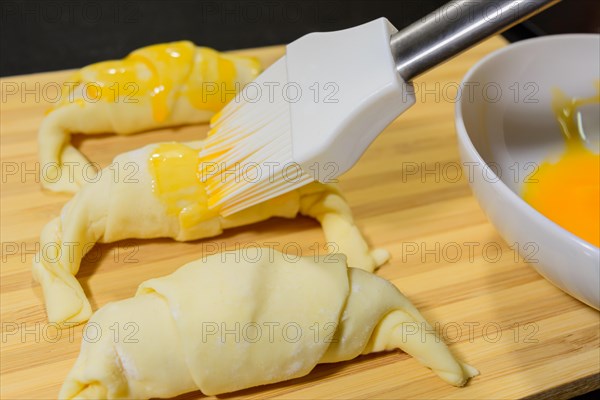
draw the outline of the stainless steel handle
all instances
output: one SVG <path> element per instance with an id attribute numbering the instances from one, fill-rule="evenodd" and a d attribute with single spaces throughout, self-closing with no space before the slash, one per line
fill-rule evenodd
<path id="1" fill-rule="evenodd" d="M 392 36 L 390 43 L 398 72 L 405 81 L 409 81 L 436 66 L 446 61 L 483 40 L 497 33 L 501 32 L 551 6 L 561 0 L 454 0 Z"/>

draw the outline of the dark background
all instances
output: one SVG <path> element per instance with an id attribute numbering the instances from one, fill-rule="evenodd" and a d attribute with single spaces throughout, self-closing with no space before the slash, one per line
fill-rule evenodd
<path id="1" fill-rule="evenodd" d="M 444 4 L 444 0 L 301 0 L 279 1 L 228 0 L 118 1 L 112 0 L 80 1 L 70 0 L 46 1 L 2 0 L 0 19 L 0 76 L 14 75 L 79 67 L 102 60 L 123 57 L 135 48 L 154 43 L 187 39 L 199 44 L 225 50 L 287 43 L 311 31 L 344 29 L 385 15 L 397 28 L 402 28 Z M 510 31 L 506 36 L 512 40 L 545 34 L 571 32 L 600 32 L 600 0 L 563 0 L 563 2 L 537 16 L 533 20 Z"/>

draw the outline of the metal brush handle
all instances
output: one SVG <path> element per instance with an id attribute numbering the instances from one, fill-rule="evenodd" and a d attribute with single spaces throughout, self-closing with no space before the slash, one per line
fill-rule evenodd
<path id="1" fill-rule="evenodd" d="M 561 0 L 455 0 L 450 2 L 399 32 L 393 35 L 390 43 L 399 75 L 407 82 L 464 51 L 472 46 L 493 35 L 501 32 L 551 6 Z"/>

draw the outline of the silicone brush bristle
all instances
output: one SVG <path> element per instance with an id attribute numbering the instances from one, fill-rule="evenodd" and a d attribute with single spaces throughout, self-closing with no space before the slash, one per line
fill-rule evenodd
<path id="1" fill-rule="evenodd" d="M 277 91 L 267 92 L 271 83 L 276 82 L 282 86 L 287 83 L 285 57 L 276 62 L 232 100 L 222 111 L 215 115 L 211 121 L 211 129 L 200 153 L 200 178 L 206 185 L 209 207 L 220 211 L 221 215 L 226 216 L 285 193 L 307 184 L 314 180 L 311 175 L 303 171 L 293 159 L 290 112 L 289 103 L 281 96 L 276 95 Z M 260 93 L 257 99 L 256 93 Z"/>

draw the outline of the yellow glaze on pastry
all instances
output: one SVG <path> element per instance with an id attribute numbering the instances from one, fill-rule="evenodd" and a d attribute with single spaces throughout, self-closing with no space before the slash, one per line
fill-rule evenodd
<path id="1" fill-rule="evenodd" d="M 400 291 L 389 282 L 365 271 L 347 267 L 344 255 L 332 255 L 320 258 L 306 257 L 292 262 L 274 249 L 260 249 L 258 257 L 250 260 L 238 255 L 239 262 L 227 263 L 221 261 L 235 257 L 210 256 L 187 264 L 170 275 L 141 283 L 135 297 L 105 305 L 89 321 L 103 331 L 111 326 L 129 324 L 136 327 L 135 334 L 127 340 L 115 341 L 112 335 L 104 335 L 96 342 L 83 342 L 80 353 L 59 394 L 59 399 L 141 399 L 171 397 L 199 389 L 206 395 L 215 395 L 306 376 L 317 364 L 349 360 L 363 354 L 401 348 L 452 385 L 461 386 L 478 373 L 473 367 L 457 361 L 429 323 Z"/>
<path id="2" fill-rule="evenodd" d="M 327 241 L 335 244 L 338 252 L 346 255 L 350 266 L 372 271 L 390 258 L 388 252 L 380 249 L 371 250 L 354 222 L 351 210 L 337 187 L 316 182 L 226 217 L 206 208 L 206 195 L 198 176 L 198 154 L 203 142 L 184 143 L 163 143 L 150 145 L 117 156 L 112 165 L 103 170 L 97 182 L 86 184 L 64 207 L 59 217 L 48 223 L 41 233 L 40 248 L 55 250 L 56 255 L 44 250 L 36 256 L 33 263 L 33 274 L 43 289 L 49 321 L 61 324 L 82 323 L 92 314 L 90 305 L 76 277 L 82 259 L 97 242 L 107 243 L 130 238 L 149 238 L 168 237 L 181 241 L 195 240 L 219 235 L 225 229 L 254 223 L 273 217 L 293 218 L 299 214 L 313 217 L 320 222 Z"/>
<path id="3" fill-rule="evenodd" d="M 101 62 L 84 67 L 65 82 L 61 100 L 46 116 L 39 130 L 40 159 L 44 168 L 51 168 L 52 173 L 42 174 L 42 183 L 45 188 L 56 191 L 75 192 L 86 179 L 93 180 L 96 176 L 90 176 L 93 170 L 85 168 L 89 161 L 70 144 L 71 133 L 96 134 L 103 133 L 130 134 L 146 130 L 185 124 L 206 122 L 240 91 L 242 87 L 256 78 L 260 72 L 260 63 L 254 58 L 221 53 L 207 47 L 197 47 L 188 40 L 145 47 L 134 51 L 124 59 Z"/>
<path id="4" fill-rule="evenodd" d="M 182 227 L 189 228 L 198 223 L 219 216 L 218 212 L 207 207 L 208 197 L 203 185 L 198 176 L 200 162 L 197 151 L 183 144 L 174 142 L 159 145 L 150 156 L 149 163 L 149 170 L 152 177 L 152 187 L 154 194 L 158 196 L 166 206 L 166 211 L 171 215 L 178 216 Z"/>
<path id="5" fill-rule="evenodd" d="M 235 61 L 240 57 L 222 54 L 212 49 L 204 47 L 197 47 L 190 41 L 177 42 L 153 45 L 136 50 L 122 60 L 112 60 L 96 63 L 83 68 L 69 79 L 70 83 L 80 84 L 87 82 L 85 96 L 78 99 L 83 106 L 85 99 L 94 102 L 99 100 L 110 102 L 128 101 L 135 103 L 149 96 L 152 107 L 152 114 L 155 121 L 161 122 L 167 119 L 170 110 L 169 101 L 172 97 L 185 96 L 194 107 L 203 110 L 219 111 L 235 94 L 237 73 Z M 68 104 L 75 94 L 74 85 L 68 84 L 60 105 Z M 248 58 L 251 63 L 248 67 L 256 69 L 250 73 L 257 76 L 260 66 L 256 59 Z M 189 85 L 183 86 L 188 81 Z"/>

